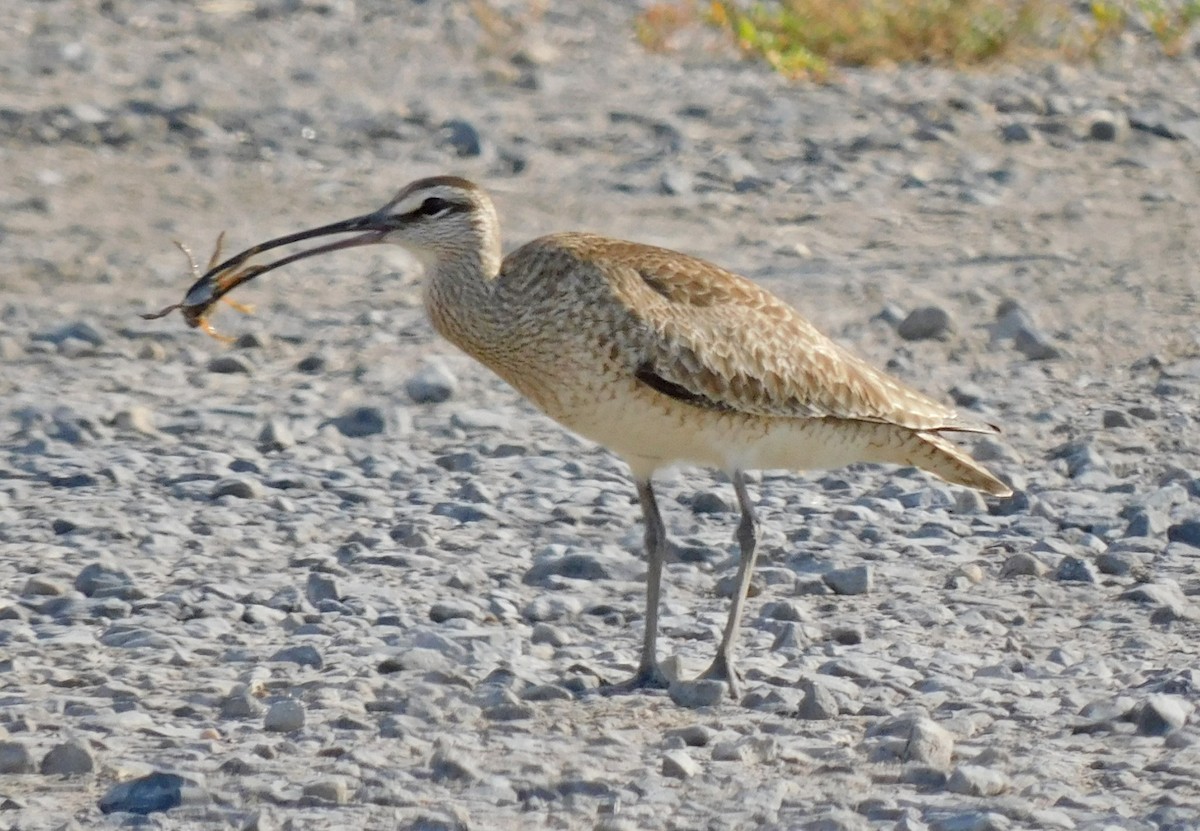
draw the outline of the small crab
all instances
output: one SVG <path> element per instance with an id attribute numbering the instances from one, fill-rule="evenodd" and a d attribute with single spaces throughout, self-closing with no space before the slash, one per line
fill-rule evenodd
<path id="1" fill-rule="evenodd" d="M 187 258 L 191 274 L 197 281 L 183 302 L 170 305 L 155 313 L 142 313 L 141 317 L 148 320 L 161 318 L 178 309 L 183 315 L 190 326 L 199 328 L 207 334 L 224 342 L 231 342 L 233 338 L 216 332 L 208 318 L 211 307 L 217 300 L 222 300 L 243 314 L 253 314 L 253 306 L 239 303 L 223 295 L 234 287 L 257 273 L 254 266 L 231 272 L 227 263 L 225 270 L 219 269 L 225 234 L 223 230 L 218 236 L 207 266 L 207 270 L 203 275 L 190 249 L 181 242 L 174 240 L 174 244 Z M 215 282 L 216 292 L 211 288 Z"/>
<path id="2" fill-rule="evenodd" d="M 167 307 L 155 313 L 142 313 L 143 319 L 158 319 L 178 309 L 188 324 L 222 340 L 230 340 L 215 332 L 208 320 L 211 309 L 219 300 L 224 300 L 243 312 L 250 310 L 233 302 L 224 296 L 240 285 L 262 274 L 309 256 L 383 241 L 391 231 L 395 219 L 388 214 L 386 208 L 373 213 L 272 239 L 249 248 L 220 263 L 223 235 L 219 236 L 206 272 L 195 281 L 181 302 Z M 263 252 L 325 235 L 349 233 L 354 236 L 291 254 L 269 263 L 248 265 L 249 261 Z M 200 271 L 189 250 L 177 241 L 178 246 L 188 258 L 193 275 Z"/>

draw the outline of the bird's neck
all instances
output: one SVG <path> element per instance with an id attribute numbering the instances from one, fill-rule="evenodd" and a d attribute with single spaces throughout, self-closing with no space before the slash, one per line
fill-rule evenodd
<path id="1" fill-rule="evenodd" d="M 501 260 L 499 245 L 492 247 L 485 246 L 453 251 L 442 251 L 425 262 L 426 274 L 424 296 L 424 306 L 435 329 L 447 339 L 467 352 L 478 357 L 478 351 L 495 337 L 497 328 L 503 324 L 503 317 L 494 300 Z"/>

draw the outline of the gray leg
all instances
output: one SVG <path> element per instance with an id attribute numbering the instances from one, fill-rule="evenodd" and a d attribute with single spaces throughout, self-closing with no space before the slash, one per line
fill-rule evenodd
<path id="1" fill-rule="evenodd" d="M 745 486 L 744 477 L 742 471 L 735 471 L 732 480 L 741 511 L 741 520 L 737 529 L 736 538 L 740 547 L 740 562 L 736 580 L 736 586 L 729 615 L 717 653 L 712 664 L 700 677 L 726 681 L 731 697 L 735 699 L 740 698 L 737 675 L 734 665 L 734 652 L 746 597 L 751 579 L 758 546 L 758 522 Z"/>
<path id="2" fill-rule="evenodd" d="M 622 683 L 611 685 L 606 689 L 613 691 L 623 691 L 647 688 L 665 689 L 670 683 L 657 663 L 656 647 L 661 580 L 667 549 L 666 532 L 652 487 L 649 479 L 636 481 L 637 490 L 643 514 L 645 527 L 645 545 L 648 561 L 647 586 L 647 600 L 644 638 L 638 668 L 633 677 Z"/>

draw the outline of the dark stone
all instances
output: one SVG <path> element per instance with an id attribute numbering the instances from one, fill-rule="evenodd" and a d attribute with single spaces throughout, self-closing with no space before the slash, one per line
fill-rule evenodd
<path id="1" fill-rule="evenodd" d="M 166 811 L 178 806 L 182 803 L 182 789 L 186 782 L 184 778 L 175 774 L 156 772 L 143 777 L 113 786 L 99 801 L 100 810 L 105 814 L 121 812 L 145 815 L 155 812 Z"/>

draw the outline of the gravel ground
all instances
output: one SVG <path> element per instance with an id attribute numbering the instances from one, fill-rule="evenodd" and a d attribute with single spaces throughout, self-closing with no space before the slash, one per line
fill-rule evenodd
<path id="1" fill-rule="evenodd" d="M 489 829 L 1192 829 L 1200 827 L 1200 616 L 1195 561 L 1200 552 L 1200 245 L 1200 52 L 1166 61 L 1130 38 L 1103 66 L 849 72 L 827 87 L 795 86 L 717 49 L 648 56 L 631 39 L 632 2 L 558 4 L 501 38 L 480 29 L 467 4 L 376 0 L 108 0 L 98 5 L 48 0 L 9 8 L 0 37 L 0 573 L 0 828 Z M 644 569 L 637 503 L 621 463 L 540 417 L 510 389 L 435 337 L 419 310 L 419 269 L 401 252 L 369 250 L 307 261 L 239 291 L 256 316 L 223 311 L 214 324 L 238 339 L 230 348 L 172 320 L 144 322 L 136 314 L 176 301 L 192 279 L 173 238 L 204 256 L 223 228 L 231 248 L 375 208 L 409 179 L 448 171 L 492 187 L 512 245 L 550 230 L 592 230 L 682 249 L 746 273 L 791 300 L 830 334 L 914 384 L 1004 426 L 972 449 L 1018 488 L 1012 500 L 987 501 L 912 471 L 871 468 L 753 478 L 767 538 L 743 637 L 744 701 L 696 708 L 662 693 L 605 698 L 593 688 L 632 669 L 640 639 Z M 663 475 L 660 494 L 679 557 L 668 568 L 662 630 L 685 675 L 703 669 L 720 634 L 734 562 L 732 489 L 706 471 Z"/>

